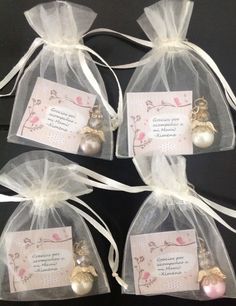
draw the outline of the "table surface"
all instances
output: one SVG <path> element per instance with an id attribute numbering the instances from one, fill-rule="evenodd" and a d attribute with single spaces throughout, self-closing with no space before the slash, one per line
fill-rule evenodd
<path id="1" fill-rule="evenodd" d="M 236 74 L 235 70 L 236 62 L 235 54 L 236 44 L 235 32 L 236 26 L 236 20 L 235 16 L 236 6 L 235 0 L 196 0 L 187 38 L 198 45 L 211 55 L 216 62 L 232 88 L 236 93 Z M 236 197 L 235 179 L 236 175 L 236 150 L 231 151 L 200 155 L 187 157 L 187 171 L 189 180 L 201 194 L 217 202 L 230 208 L 234 208 Z M 1 0 L 0 5 L 0 78 L 1 80 L 27 50 L 36 35 L 27 22 L 22 12 L 39 3 L 48 1 L 32 0 Z M 127 231 L 136 213 L 148 194 L 126 194 L 121 192 L 117 193 L 99 190 L 94 190 L 92 194 L 83 197 L 107 223 L 115 237 L 121 254 L 121 259 Z M 76 305 L 87 306 L 92 304 L 107 305 L 152 305 L 198 305 L 202 302 L 177 299 L 166 296 L 145 297 L 121 295 L 119 287 L 111 276 L 107 261 L 108 245 L 98 233 L 91 228 L 98 250 L 105 266 L 111 287 L 111 294 L 88 297 L 65 301 L 30 302 L 23 305 Z M 141 38 L 147 38 L 135 20 L 142 14 L 144 7 L 152 4 L 154 0 L 102 0 L 96 1 L 88 0 L 73 1 L 88 6 L 98 13 L 97 19 L 91 28 L 105 27 Z M 111 64 L 121 64 L 137 60 L 148 51 L 118 38 L 100 35 L 86 39 L 86 44 L 95 50 Z M 93 170 L 130 185 L 138 185 L 142 183 L 133 165 L 131 160 L 121 160 L 114 158 L 113 162 L 67 154 L 62 154 L 70 159 Z M 0 99 L 0 163 L 1 167 L 10 159 L 23 152 L 32 150 L 32 148 L 8 143 L 6 139 L 14 98 L 13 96 Z M 222 235 L 234 266 L 236 269 L 236 235 L 218 224 L 219 229 Z M 101 67 L 101 72 L 106 84 L 111 104 L 116 108 L 117 90 L 109 72 Z M 1 203 L 0 208 L 0 230 L 2 230 L 5 224 L 17 205 L 12 203 Z M 117 73 L 124 91 L 134 70 L 121 70 Z M 214 301 L 205 302 L 205 305 L 231 306 L 236 304 L 235 300 L 223 299 Z M 236 222 L 227 217 L 223 218 L 236 228 Z M 17 303 L 1 301 L 0 305 L 13 305 Z M 6 92 L 12 87 L 11 83 L 1 92 Z"/>

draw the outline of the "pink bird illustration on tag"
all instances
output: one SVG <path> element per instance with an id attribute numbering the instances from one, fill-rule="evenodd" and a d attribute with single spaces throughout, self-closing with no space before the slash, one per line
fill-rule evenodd
<path id="1" fill-rule="evenodd" d="M 175 96 L 174 101 L 177 107 L 181 106 L 181 103 L 178 97 L 176 97 Z"/>
<path id="2" fill-rule="evenodd" d="M 30 121 L 33 125 L 34 124 L 39 121 L 39 117 L 37 116 L 33 116 Z"/>
<path id="3" fill-rule="evenodd" d="M 82 97 L 81 96 L 77 96 L 76 99 L 76 104 L 81 106 L 82 105 L 83 105 Z"/>
<path id="4" fill-rule="evenodd" d="M 54 233 L 52 236 L 54 240 L 58 241 L 62 239 L 61 238 L 58 233 Z"/>
<path id="5" fill-rule="evenodd" d="M 144 272 L 143 275 L 142 279 L 145 280 L 147 280 L 149 278 L 150 274 L 149 272 Z"/>
<path id="6" fill-rule="evenodd" d="M 183 245 L 181 244 L 185 244 L 185 242 L 181 236 L 180 236 L 176 238 L 176 241 L 177 243 Z"/>

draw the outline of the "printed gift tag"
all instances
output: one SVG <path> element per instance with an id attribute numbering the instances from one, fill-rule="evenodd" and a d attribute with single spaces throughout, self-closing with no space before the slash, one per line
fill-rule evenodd
<path id="1" fill-rule="evenodd" d="M 196 236 L 194 230 L 183 230 L 181 231 L 174 231 L 136 235 L 130 237 L 131 243 L 131 250 L 134 275 L 135 291 L 137 295 L 149 295 L 174 292 L 193 290 L 199 290 L 198 277 L 198 262 Z"/>
<path id="2" fill-rule="evenodd" d="M 18 130 L 17 135 L 24 138 L 71 153 L 77 153 L 78 151 L 81 138 L 80 131 L 82 128 L 86 126 L 89 118 L 89 112 L 94 105 L 96 98 L 96 96 L 73 88 L 50 81 L 42 78 L 38 78 L 35 85 L 34 89 Z"/>
<path id="3" fill-rule="evenodd" d="M 139 154 L 156 151 L 168 155 L 193 154 L 191 123 L 192 99 L 192 91 L 178 91 L 176 92 L 149 92 L 127 93 L 127 105 L 128 127 L 128 142 L 129 156 L 133 156 Z"/>
<path id="4" fill-rule="evenodd" d="M 6 234 L 6 249 L 10 288 L 10 293 L 39 289 L 61 287 L 70 285 L 70 275 L 73 268 L 73 252 L 71 227 L 64 227 L 62 228 L 54 228 L 38 230 L 11 232 Z"/>

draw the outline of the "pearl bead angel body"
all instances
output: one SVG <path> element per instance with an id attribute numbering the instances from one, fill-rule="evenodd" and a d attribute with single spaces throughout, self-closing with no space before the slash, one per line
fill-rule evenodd
<path id="1" fill-rule="evenodd" d="M 200 244 L 199 249 L 199 262 L 200 270 L 198 276 L 198 280 L 205 295 L 211 299 L 214 299 L 223 297 L 225 293 L 226 289 L 226 285 L 225 281 L 226 277 L 219 267 L 215 266 L 213 258 L 211 253 L 210 252 L 206 250 L 204 240 L 200 238 L 199 239 Z"/>
<path id="2" fill-rule="evenodd" d="M 90 117 L 88 121 L 87 126 L 84 127 L 81 132 L 82 136 L 80 146 L 80 150 L 87 155 L 92 156 L 94 156 L 100 153 L 102 148 L 102 144 L 105 140 L 103 131 L 102 130 L 102 121 L 103 117 L 101 112 L 98 106 L 94 106 L 90 112 Z"/>
<path id="3" fill-rule="evenodd" d="M 84 240 L 83 242 L 83 240 L 78 243 L 75 243 L 74 248 L 74 258 L 75 266 L 72 271 L 70 279 L 71 283 L 71 287 L 75 294 L 79 296 L 83 296 L 86 295 L 92 290 L 94 282 L 94 278 L 98 276 L 95 269 L 91 264 L 89 260 L 89 251 Z"/>
<path id="4" fill-rule="evenodd" d="M 199 148 L 204 149 L 209 147 L 213 144 L 214 140 L 214 134 L 217 132 L 213 124 L 209 119 L 208 104 L 206 100 L 205 101 L 204 97 L 197 99 L 194 103 L 195 105 L 192 111 L 192 140 L 194 145 Z"/>

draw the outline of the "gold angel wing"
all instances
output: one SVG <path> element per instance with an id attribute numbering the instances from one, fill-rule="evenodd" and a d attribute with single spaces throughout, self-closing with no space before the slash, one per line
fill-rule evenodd
<path id="1" fill-rule="evenodd" d="M 101 130 L 94 129 L 89 127 L 90 126 L 86 126 L 82 128 L 80 132 L 81 134 L 85 134 L 88 133 L 96 135 L 104 142 L 105 140 L 104 132 Z"/>
<path id="2" fill-rule="evenodd" d="M 209 121 L 205 122 L 199 121 L 195 119 L 196 120 L 192 120 L 192 125 L 191 123 L 192 129 L 193 129 L 197 127 L 208 127 L 212 132 L 216 133 L 217 131 L 214 126 L 212 122 Z"/>
<path id="3" fill-rule="evenodd" d="M 74 278 L 77 274 L 81 272 L 81 267 L 79 266 L 75 266 L 72 271 L 71 274 L 71 278 Z"/>
<path id="4" fill-rule="evenodd" d="M 209 273 L 216 275 L 223 279 L 227 278 L 226 277 L 226 275 L 221 271 L 219 267 L 216 266 L 211 269 L 209 269 Z"/>
<path id="5" fill-rule="evenodd" d="M 194 119 L 193 121 L 192 119 L 192 124 L 191 125 L 192 129 L 194 129 L 199 126 L 200 126 L 200 122 L 198 120 Z"/>
<path id="6" fill-rule="evenodd" d="M 216 133 L 217 131 L 214 126 L 212 122 L 208 121 L 207 123 L 206 121 L 206 124 L 208 127 L 209 128 L 214 132 Z"/>
<path id="7" fill-rule="evenodd" d="M 89 273 L 93 275 L 93 276 L 97 276 L 96 270 L 95 269 L 92 265 L 86 266 L 77 266 L 79 265 L 75 266 L 73 270 L 72 269 L 71 278 L 72 278 L 76 276 L 77 274 L 82 272 L 83 273 Z"/>
<path id="8" fill-rule="evenodd" d="M 198 281 L 199 283 L 202 282 L 203 278 L 207 276 L 207 272 L 204 270 L 200 270 L 198 274 Z"/>
<path id="9" fill-rule="evenodd" d="M 88 272 L 94 276 L 98 276 L 96 271 L 94 267 L 94 266 L 91 265 L 87 267 L 86 266 L 87 270 L 86 272 Z"/>

